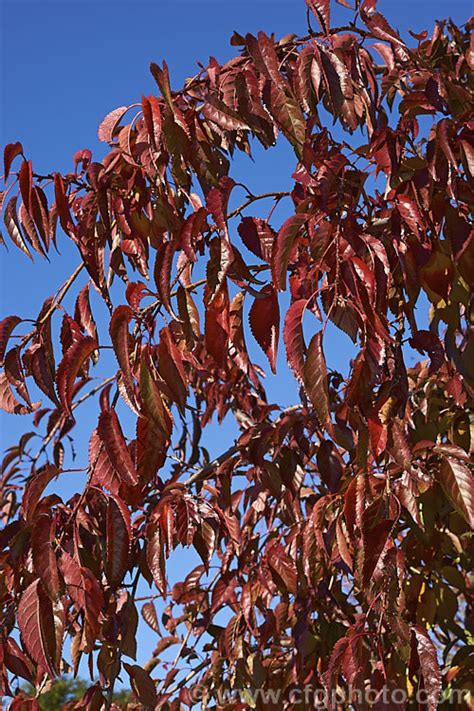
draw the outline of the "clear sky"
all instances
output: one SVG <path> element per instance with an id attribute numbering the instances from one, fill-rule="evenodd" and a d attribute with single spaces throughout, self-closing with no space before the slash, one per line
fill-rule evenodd
<path id="1" fill-rule="evenodd" d="M 260 30 L 282 36 L 291 33 L 306 33 L 306 14 L 304 0 L 194 0 L 114 1 L 91 0 L 80 2 L 39 0 L 32 2 L 0 0 L 1 70 L 0 144 L 21 141 L 37 172 L 70 171 L 74 152 L 81 148 L 91 148 L 96 159 L 104 155 L 104 145 L 98 142 L 96 132 L 99 122 L 112 108 L 140 101 L 141 96 L 158 91 L 148 69 L 151 60 L 159 63 L 165 58 L 170 68 L 172 86 L 180 87 L 185 77 L 196 74 L 198 59 L 206 65 L 211 54 L 222 63 L 235 53 L 228 41 L 234 30 L 243 34 Z M 33 265 L 11 244 L 8 252 L 0 247 L 0 318 L 12 314 L 33 318 L 46 297 L 54 292 L 78 263 L 75 251 L 63 238 L 60 242 L 61 255 L 53 256 L 50 264 L 37 258 Z M 379 0 L 378 8 L 405 37 L 407 29 L 431 31 L 434 21 L 450 14 L 457 23 L 466 20 L 474 6 L 468 0 Z M 294 161 L 290 151 L 280 148 L 273 152 L 256 151 L 256 164 L 239 158 L 237 169 L 255 191 L 282 190 L 289 185 L 288 160 Z M 326 347 L 330 365 L 347 372 L 351 352 L 349 340 L 332 332 Z M 283 369 L 283 374 L 269 380 L 271 396 L 288 405 L 295 396 L 294 385 Z M 25 419 L 1 416 L 1 449 L 13 443 L 25 426 Z M 333 24 L 344 24 L 352 14 L 332 0 Z M 143 631 L 140 660 L 148 658 L 155 637 Z M 84 448 L 93 422 L 77 429 L 76 449 Z M 225 428 L 218 438 L 221 450 L 227 448 L 226 437 L 232 437 L 231 428 Z M 256 346 L 252 353 L 257 361 L 264 366 L 264 358 Z M 175 561 L 179 569 L 187 566 L 186 557 L 182 556 Z M 280 347 L 279 365 L 284 366 L 285 356 Z M 65 495 L 70 484 L 63 487 Z"/>

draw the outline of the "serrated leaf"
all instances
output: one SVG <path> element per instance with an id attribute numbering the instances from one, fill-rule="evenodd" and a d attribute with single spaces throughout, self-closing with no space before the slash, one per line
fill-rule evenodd
<path id="1" fill-rule="evenodd" d="M 107 503 L 106 528 L 106 537 L 107 557 L 105 563 L 107 579 L 114 588 L 120 585 L 127 570 L 129 565 L 131 538 L 131 527 L 129 510 L 122 500 L 117 497 L 109 496 Z"/>
<path id="2" fill-rule="evenodd" d="M 0 409 L 10 414 L 23 415 L 31 413 L 34 410 L 40 407 L 41 403 L 39 402 L 30 404 L 24 404 L 17 400 L 13 392 L 8 379 L 5 373 L 0 373 Z"/>
<path id="3" fill-rule="evenodd" d="M 420 664 L 420 668 L 423 678 L 423 685 L 426 692 L 426 706 L 429 711 L 437 711 L 440 698 L 442 683 L 442 679 L 437 656 L 436 648 L 425 629 L 415 625 L 411 628 L 414 635 L 416 650 Z"/>
<path id="4" fill-rule="evenodd" d="M 5 318 L 0 322 L 0 365 L 3 365 L 4 358 L 10 336 L 16 326 L 20 323 L 22 319 L 17 316 L 13 315 Z"/>
<path id="5" fill-rule="evenodd" d="M 93 338 L 88 336 L 81 338 L 73 343 L 66 351 L 58 367 L 56 377 L 57 387 L 60 400 L 63 407 L 67 414 L 72 415 L 71 405 L 75 380 L 84 363 L 98 347 L 97 341 Z"/>
<path id="6" fill-rule="evenodd" d="M 34 570 L 42 582 L 49 596 L 53 600 L 57 597 L 59 590 L 59 580 L 56 557 L 53 547 L 53 543 L 56 533 L 56 521 L 48 515 L 43 514 L 36 519 L 32 531 L 32 557 Z"/>
<path id="7" fill-rule="evenodd" d="M 239 117 L 237 113 L 213 95 L 208 95 L 201 110 L 203 115 L 204 116 L 221 128 L 228 131 L 243 130 L 248 130 L 249 126 Z"/>
<path id="8" fill-rule="evenodd" d="M 13 196 L 8 202 L 4 212 L 4 222 L 11 239 L 15 245 L 31 259 L 32 257 L 30 252 L 21 232 L 21 229 L 18 220 L 16 208 L 17 201 L 17 197 Z"/>
<path id="9" fill-rule="evenodd" d="M 130 665 L 124 662 L 124 667 L 129 675 L 132 689 L 138 700 L 146 709 L 154 709 L 157 702 L 157 694 L 154 682 L 148 673 L 141 667 L 137 665 Z"/>
<path id="10" fill-rule="evenodd" d="M 249 313 L 249 320 L 251 329 L 255 338 L 267 357 L 273 373 L 276 373 L 276 361 L 278 346 L 280 317 L 278 297 L 272 285 L 269 284 L 262 289 L 259 296 L 255 298 Z"/>
<path id="11" fill-rule="evenodd" d="M 162 593 L 166 592 L 165 562 L 164 547 L 158 524 L 150 524 L 147 530 L 147 540 L 146 551 L 147 563 L 158 590 Z"/>
<path id="12" fill-rule="evenodd" d="M 287 219 L 279 230 L 273 249 L 272 258 L 272 270 L 273 280 L 277 288 L 281 291 L 286 290 L 286 278 L 290 253 L 297 235 L 300 230 L 305 223 L 308 216 L 305 214 L 296 214 Z"/>
<path id="13" fill-rule="evenodd" d="M 37 505 L 44 490 L 51 480 L 59 474 L 59 470 L 55 465 L 47 464 L 29 477 L 25 490 L 22 503 L 23 516 L 28 522 L 33 521 Z"/>
<path id="14" fill-rule="evenodd" d="M 141 614 L 143 618 L 150 628 L 158 634 L 161 634 L 160 627 L 156 610 L 154 603 L 151 601 L 143 604 L 141 610 Z"/>
<path id="15" fill-rule="evenodd" d="M 97 430 L 97 434 L 109 461 L 119 479 L 124 483 L 134 487 L 138 482 L 138 477 L 129 451 L 126 444 L 118 417 L 114 409 L 104 411 L 100 415 Z M 98 461 L 97 464 L 105 465 Z"/>
<path id="16" fill-rule="evenodd" d="M 143 95 L 142 100 L 142 109 L 145 122 L 152 147 L 156 150 L 160 143 L 162 131 L 162 122 L 160 106 L 158 99 L 154 96 L 144 97 Z"/>
<path id="17" fill-rule="evenodd" d="M 330 27 L 330 0 L 306 0 L 306 4 L 313 12 L 321 26 L 322 29 L 327 35 Z"/>
<path id="18" fill-rule="evenodd" d="M 15 158 L 19 155 L 23 153 L 23 147 L 21 143 L 17 141 L 17 142 L 6 145 L 4 149 L 4 174 L 3 179 L 6 184 L 9 176 L 12 163 Z"/>
<path id="19" fill-rule="evenodd" d="M 283 334 L 283 339 L 285 344 L 287 359 L 289 364 L 298 380 L 302 383 L 304 382 L 304 367 L 305 363 L 306 347 L 304 339 L 302 321 L 308 302 L 306 299 L 300 299 L 292 304 L 286 313 Z"/>
<path id="20" fill-rule="evenodd" d="M 132 376 L 132 372 L 130 360 L 130 337 L 128 325 L 134 315 L 129 306 L 122 305 L 115 309 L 112 316 L 109 327 L 109 331 L 116 357 L 122 373 L 123 383 L 128 404 L 135 413 L 140 414 L 136 404 L 135 389 Z"/>
<path id="21" fill-rule="evenodd" d="M 460 515 L 465 519 L 470 526 L 474 529 L 474 478 L 470 470 L 467 465 L 459 460 L 452 457 L 442 456 L 441 466 L 437 478 L 444 492 Z"/>
<path id="22" fill-rule="evenodd" d="M 21 597 L 18 609 L 18 623 L 23 643 L 33 660 L 53 677 L 57 675 L 57 658 L 58 654 L 57 639 L 57 627 L 52 604 L 39 579 L 30 584 Z"/>
<path id="23" fill-rule="evenodd" d="M 122 118 L 129 109 L 127 106 L 122 106 L 110 112 L 101 122 L 98 129 L 98 137 L 100 141 L 107 142 L 113 142 L 114 131 Z"/>
<path id="24" fill-rule="evenodd" d="M 326 364 L 322 344 L 322 330 L 313 336 L 309 345 L 304 370 L 304 386 L 314 408 L 321 425 L 325 428 L 330 421 L 329 397 Z"/>
<path id="25" fill-rule="evenodd" d="M 293 147 L 297 156 L 301 158 L 306 135 L 306 124 L 304 116 L 300 106 L 294 96 L 286 94 L 278 85 L 271 84 L 266 86 L 264 92 L 264 99 L 266 107 L 280 129 L 286 137 Z"/>
<path id="26" fill-rule="evenodd" d="M 97 329 L 95 321 L 92 314 L 89 296 L 89 284 L 86 284 L 81 290 L 77 298 L 75 306 L 74 319 L 88 335 L 96 339 L 97 341 Z"/>

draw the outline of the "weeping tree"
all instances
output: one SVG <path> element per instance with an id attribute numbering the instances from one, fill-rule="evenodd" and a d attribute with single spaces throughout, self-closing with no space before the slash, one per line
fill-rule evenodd
<path id="1" fill-rule="evenodd" d="M 264 33 L 232 36 L 235 57 L 221 66 L 214 58 L 180 89 L 171 88 L 167 65 L 150 64 L 158 91 L 135 105 L 116 108 L 101 123 L 98 134 L 109 152 L 100 160 L 79 149 L 69 173 L 38 174 L 19 141 L 5 146 L 2 203 L 6 237 L 29 257 L 50 255 L 69 239 L 78 255 L 77 266 L 36 313 L 6 316 L 0 323 L 0 407 L 25 419 L 24 435 L 5 451 L 1 477 L 0 689 L 14 710 L 35 710 L 56 676 L 90 672 L 81 701 L 65 701 L 62 708 L 119 708 L 114 698 L 119 680 L 133 690 L 132 708 L 314 708 L 314 694 L 326 694 L 326 708 L 449 708 L 470 708 L 469 679 L 474 664 L 472 626 L 472 528 L 474 524 L 474 484 L 469 464 L 473 446 L 474 343 L 471 289 L 474 283 L 473 188 L 472 22 L 441 21 L 406 43 L 371 0 L 360 1 L 344 27 L 331 26 L 329 0 L 307 0 L 308 34 L 277 39 Z M 279 149 L 282 141 L 290 145 L 289 189 L 256 194 L 250 182 L 232 178 L 235 154 Z M 296 386 L 291 407 L 267 395 L 264 374 L 276 371 L 278 349 L 284 349 Z M 337 328 L 352 340 L 354 356 L 345 374 L 331 367 L 331 335 Z M 224 419 L 235 421 L 236 437 L 209 450 L 206 432 Z M 140 616 L 157 639 L 146 663 L 137 632 Z M 78 424 L 90 433 L 76 438 L 74 463 L 68 446 Z M 185 546 L 197 554 L 188 570 L 178 557 Z M 57 494 L 57 481 L 68 481 L 71 498 Z"/>

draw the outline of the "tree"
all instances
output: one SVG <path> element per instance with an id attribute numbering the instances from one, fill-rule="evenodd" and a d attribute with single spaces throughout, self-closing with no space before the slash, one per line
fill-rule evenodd
<path id="1" fill-rule="evenodd" d="M 89 662 L 92 681 L 79 702 L 65 702 L 63 708 L 111 708 L 117 678 L 128 681 L 141 708 L 177 709 L 199 703 L 215 708 L 313 708 L 301 691 L 327 692 L 327 708 L 354 708 L 368 708 L 361 691 L 399 693 L 378 702 L 377 708 L 416 708 L 440 708 L 468 685 L 473 663 L 472 610 L 472 528 L 474 524 L 474 485 L 469 463 L 473 448 L 472 407 L 474 390 L 472 178 L 474 174 L 471 22 L 460 28 L 446 20 L 408 46 L 370 0 L 360 3 L 349 25 L 331 29 L 329 0 L 308 0 L 308 33 L 306 37 L 232 36 L 237 56 L 222 67 L 214 59 L 180 90 L 172 90 L 166 63 L 150 65 L 159 93 L 110 112 L 98 129 L 110 152 L 99 162 L 85 149 L 75 153 L 73 172 L 38 175 L 19 141 L 4 148 L 3 216 L 9 238 L 26 254 L 48 255 L 60 240 L 71 239 L 79 252 L 79 264 L 56 294 L 45 301 L 30 331 L 23 316 L 9 315 L 0 324 L 0 402 L 4 411 L 33 418 L 19 442 L 6 451 L 2 467 L 1 598 L 1 694 L 15 695 L 17 677 L 27 681 L 37 692 L 17 692 L 10 709 L 36 709 L 49 680 Z M 270 151 L 279 136 L 293 147 L 292 190 L 257 195 L 229 175 L 236 150 L 249 154 L 257 141 Z M 85 486 L 65 502 L 53 491 L 56 478 L 71 476 L 66 448 L 83 405 L 96 397 L 96 418 L 91 428 Z M 267 400 L 262 368 L 251 361 L 247 345 L 254 337 L 274 372 L 280 341 L 299 386 L 300 401 L 286 408 Z M 326 362 L 329 322 L 349 335 L 357 351 L 346 378 Z M 212 417 L 234 417 L 240 434 L 211 460 L 201 438 Z M 172 551 L 188 545 L 202 560 L 169 589 L 166 562 Z M 157 635 L 157 647 L 146 665 L 136 665 L 138 612 Z M 281 224 L 274 222 L 274 206 L 285 203 L 292 214 Z M 143 605 L 136 590 L 144 579 L 154 588 Z M 76 289 L 75 308 L 68 313 L 61 302 Z M 413 351 L 424 357 L 414 368 L 405 364 Z M 154 600 L 167 602 L 160 623 Z M 164 652 L 174 646 L 171 663 Z"/>

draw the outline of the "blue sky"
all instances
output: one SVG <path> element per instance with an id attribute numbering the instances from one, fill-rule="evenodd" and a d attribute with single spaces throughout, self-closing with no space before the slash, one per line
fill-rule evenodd
<path id="1" fill-rule="evenodd" d="M 73 153 L 78 149 L 89 147 L 97 159 L 104 155 L 104 146 L 97 141 L 96 132 L 99 122 L 113 108 L 141 100 L 142 95 L 157 92 L 148 68 L 151 61 L 168 63 L 173 87 L 180 87 L 185 77 L 196 74 L 198 59 L 206 65 L 211 54 L 223 63 L 236 52 L 228 43 L 234 29 L 243 34 L 261 30 L 278 35 L 307 32 L 304 0 L 259 0 L 232 2 L 222 0 L 133 2 L 129 0 L 110 2 L 50 2 L 42 0 L 31 2 L 2 0 L 0 7 L 1 47 L 1 96 L 0 136 L 2 144 L 20 140 L 36 171 L 71 170 Z M 45 298 L 56 290 L 78 262 L 74 248 L 63 238 L 60 242 L 61 256 L 53 255 L 51 264 L 37 258 L 33 265 L 12 246 L 0 252 L 1 287 L 0 294 L 1 317 L 11 314 L 34 318 Z M 405 36 L 407 28 L 431 31 L 434 20 L 442 18 L 448 10 L 455 21 L 464 21 L 472 10 L 469 0 L 453 0 L 448 4 L 443 0 L 380 0 L 378 7 Z M 280 146 L 275 152 L 255 151 L 256 163 L 239 157 L 237 164 L 238 176 L 249 183 L 254 192 L 287 189 L 294 159 L 290 150 Z M 285 368 L 285 352 L 280 348 L 279 363 L 283 373 L 268 379 L 270 396 L 289 405 L 295 397 L 295 387 Z M 346 372 L 351 354 L 350 341 L 331 330 L 326 343 L 329 364 Z M 0 428 L 2 449 L 12 443 L 25 428 L 25 419 L 2 416 Z M 94 405 L 85 410 L 85 422 L 77 429 L 76 450 L 84 455 L 87 435 L 93 427 Z M 333 2 L 333 24 L 343 24 L 351 17 L 351 13 Z M 225 427 L 221 432 L 211 431 L 223 450 L 228 446 L 226 438 L 232 438 L 232 427 Z M 155 637 L 143 632 L 141 660 L 148 658 Z M 60 490 L 64 495 L 76 488 L 79 481 L 61 483 Z M 266 360 L 256 346 L 252 346 L 252 355 L 262 366 Z M 186 558 L 182 556 L 175 562 L 178 568 L 187 567 Z M 283 209 L 276 217 L 285 217 Z"/>

